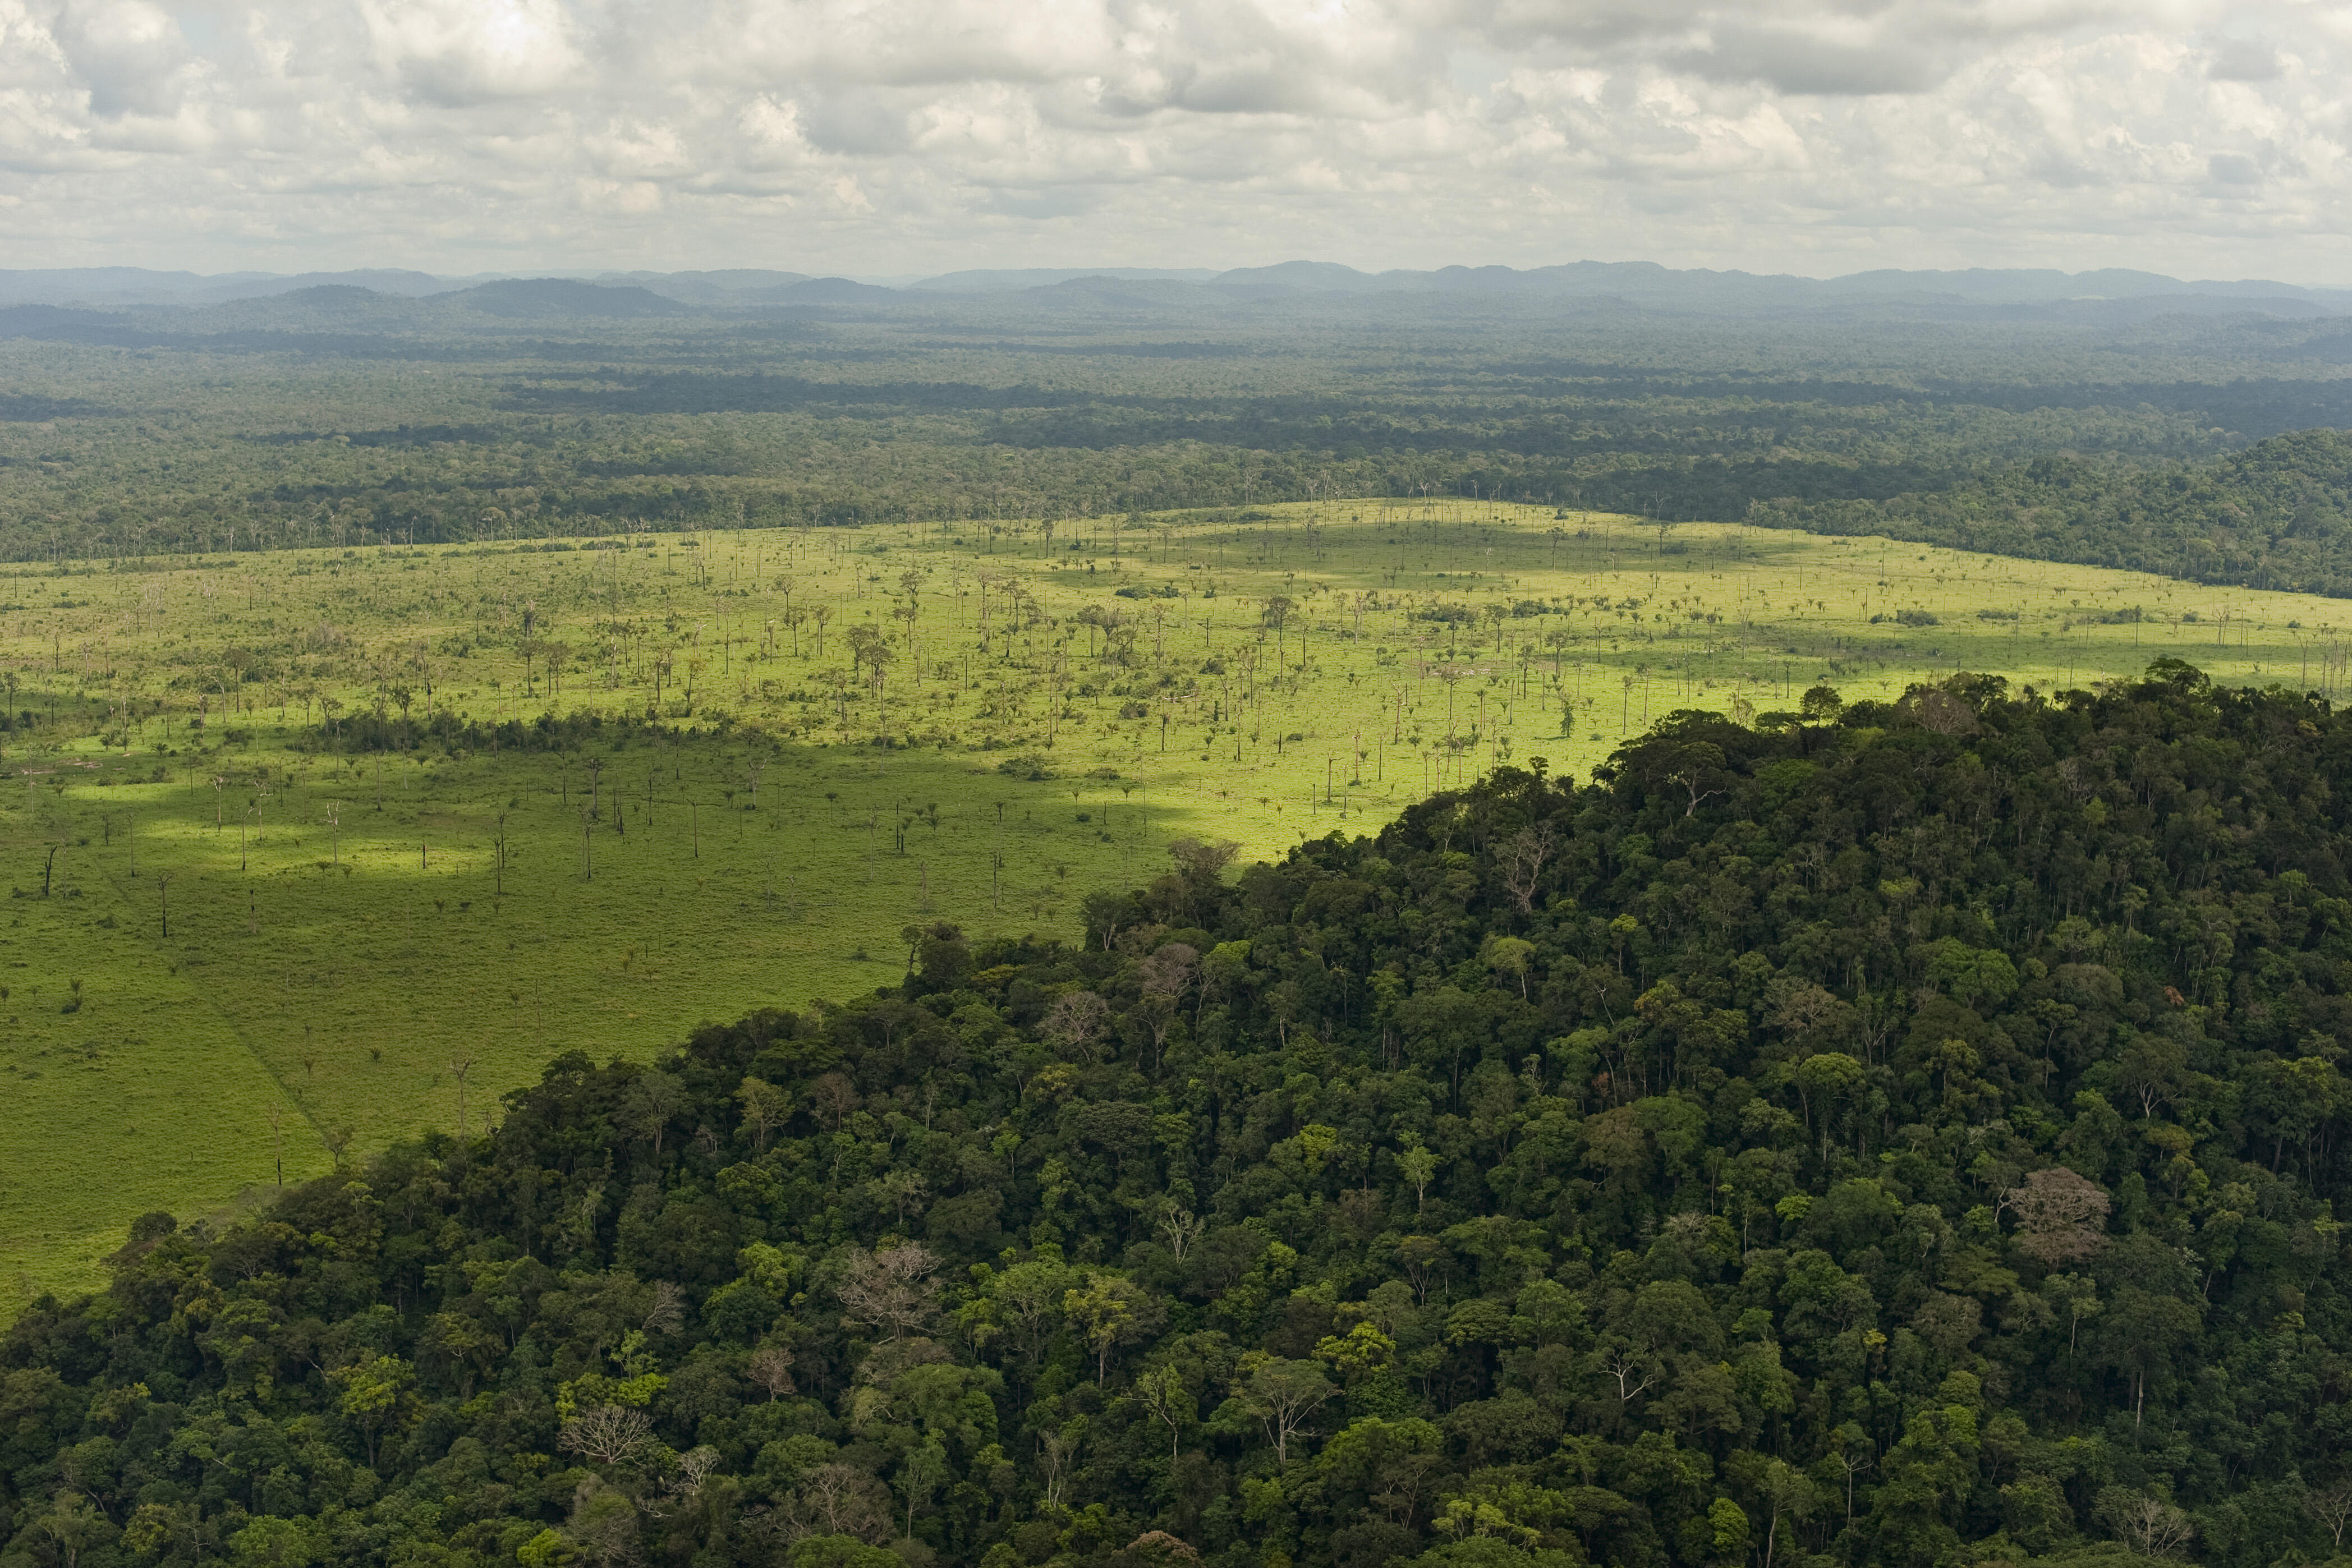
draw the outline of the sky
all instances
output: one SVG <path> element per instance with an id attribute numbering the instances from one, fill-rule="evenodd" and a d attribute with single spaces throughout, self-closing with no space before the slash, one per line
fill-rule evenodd
<path id="1" fill-rule="evenodd" d="M 1622 260 L 1822 276 L 1881 267 L 2134 267 L 2181 276 L 2352 286 L 2352 5 L 2179 0 L 0 0 L 0 267 L 131 265 L 213 271 L 406 267 L 444 273 L 755 267 L 874 276 L 981 267 L 1240 267 L 1307 256 L 1365 267 Z"/>

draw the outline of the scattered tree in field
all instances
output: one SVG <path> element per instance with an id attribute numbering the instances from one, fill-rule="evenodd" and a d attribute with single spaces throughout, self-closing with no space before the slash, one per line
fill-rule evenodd
<path id="1" fill-rule="evenodd" d="M 1285 629 L 1290 622 L 1297 607 L 1296 601 L 1286 595 L 1276 594 L 1269 597 L 1264 603 L 1260 616 L 1260 624 L 1276 634 L 1277 643 L 1276 666 L 1278 671 L 1284 663 L 1283 636 Z"/>
<path id="2" fill-rule="evenodd" d="M 453 1057 L 449 1063 L 449 1070 L 457 1087 L 457 1134 L 461 1141 L 467 1137 L 469 1124 L 466 1097 L 467 1079 L 473 1063 L 471 1057 Z"/>

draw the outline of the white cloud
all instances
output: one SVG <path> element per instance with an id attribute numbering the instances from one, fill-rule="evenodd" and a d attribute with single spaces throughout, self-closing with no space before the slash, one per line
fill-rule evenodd
<path id="1" fill-rule="evenodd" d="M 167 118 L 177 110 L 189 52 L 186 41 L 170 14 L 147 0 L 70 0 L 58 13 L 51 33 L 60 52 L 89 91 L 90 112 L 100 119 L 114 120 L 131 113 Z"/>
<path id="2" fill-rule="evenodd" d="M 572 41 L 570 18 L 557 0 L 363 0 L 360 8 L 378 61 L 411 90 L 436 105 L 458 107 L 549 93 L 576 78 L 583 62 Z"/>
<path id="3" fill-rule="evenodd" d="M 2352 283 L 2351 26 L 2335 8 L 2279 0 L 721 0 L 698 8 L 643 0 L 0 0 L 0 265 L 560 267 L 761 265 L 851 272 L 1086 260 L 1220 266 L 1314 254 L 1369 266 L 1630 257 L 1817 273 L 1894 265 L 2135 265 L 2206 276 L 2278 275 Z"/>

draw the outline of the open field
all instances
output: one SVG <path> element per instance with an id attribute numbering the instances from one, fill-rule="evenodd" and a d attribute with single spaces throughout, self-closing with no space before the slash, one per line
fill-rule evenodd
<path id="1" fill-rule="evenodd" d="M 909 921 L 1075 935 L 1083 894 L 1156 876 L 1173 836 L 1232 839 L 1256 856 L 1328 831 L 1369 831 L 1408 800 L 1506 760 L 1587 771 L 1630 733 L 1678 706 L 1771 712 L 1822 679 L 1855 698 L 1964 667 L 2062 688 L 2181 655 L 2226 682 L 2340 684 L 2342 602 L 1856 539 L 1463 504 L 1359 501 L 1210 516 L 652 536 L 544 545 L 317 550 L 47 565 L 0 573 L 0 675 L 8 688 L 0 844 L 13 896 L 0 923 L 0 1313 L 34 1288 L 87 1282 L 128 1217 L 152 1207 L 194 1214 L 326 1166 L 332 1148 L 479 1119 L 555 1051 L 645 1054 L 694 1023 L 895 980 Z"/>

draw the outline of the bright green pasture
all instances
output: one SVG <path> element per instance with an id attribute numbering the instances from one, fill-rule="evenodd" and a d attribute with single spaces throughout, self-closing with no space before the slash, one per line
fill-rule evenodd
<path id="1" fill-rule="evenodd" d="M 22 568 L 0 575 L 0 679 L 35 727 L 1 735 L 0 1004 L 0 1312 L 24 1290 L 87 1283 L 131 1216 L 154 1207 L 198 1215 L 298 1176 L 420 1126 L 474 1124 L 556 1051 L 646 1054 L 696 1022 L 895 981 L 910 921 L 950 918 L 974 932 L 1074 931 L 1083 894 L 1157 875 L 1172 836 L 1231 839 L 1256 856 L 1331 830 L 1370 831 L 1420 794 L 1508 759 L 1585 772 L 1631 733 L 1676 707 L 1773 710 L 1824 678 L 1854 698 L 1966 666 L 2053 688 L 2133 672 L 2173 653 L 2233 683 L 2341 679 L 2334 602 L 1892 544 L 1448 502 L 1283 506 L 1240 520 L 1163 517 L 613 538 L 592 548 L 308 551 Z M 663 728 L 564 752 L 430 748 L 380 757 L 319 747 L 319 725 L 376 712 L 496 720 L 586 711 L 656 716 Z M 854 628 L 882 667 L 850 658 Z M 1003 769 L 1034 757 L 1048 779 Z"/>

